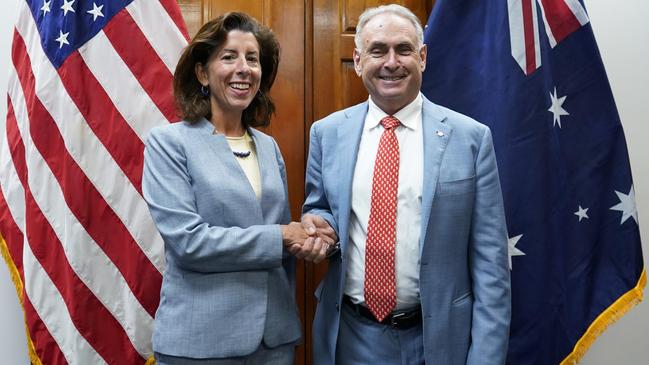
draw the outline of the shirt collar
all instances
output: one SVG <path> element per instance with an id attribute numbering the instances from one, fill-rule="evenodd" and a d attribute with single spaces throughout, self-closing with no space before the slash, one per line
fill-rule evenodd
<path id="1" fill-rule="evenodd" d="M 415 118 L 417 113 L 421 113 L 421 109 L 423 104 L 422 94 L 418 93 L 417 97 L 410 103 L 395 113 L 393 116 L 399 120 L 403 126 L 416 131 L 418 124 L 421 124 L 417 122 L 422 118 Z M 378 126 L 381 120 L 388 115 L 373 102 L 371 95 L 368 99 L 368 114 L 365 123 L 365 129 L 368 130 L 372 129 Z"/>

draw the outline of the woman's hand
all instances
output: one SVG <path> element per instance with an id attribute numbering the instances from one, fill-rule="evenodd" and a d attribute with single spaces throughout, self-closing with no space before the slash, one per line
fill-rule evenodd
<path id="1" fill-rule="evenodd" d="M 281 225 L 282 237 L 284 246 L 288 248 L 294 245 L 302 245 L 305 239 L 307 239 L 309 236 L 302 227 L 302 225 L 298 222 L 291 222 L 287 225 Z"/>

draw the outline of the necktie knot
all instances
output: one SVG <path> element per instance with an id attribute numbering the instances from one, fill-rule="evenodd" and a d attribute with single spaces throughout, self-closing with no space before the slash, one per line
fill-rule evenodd
<path id="1" fill-rule="evenodd" d="M 392 116 L 387 116 L 383 118 L 382 118 L 380 122 L 382 125 L 386 130 L 390 130 L 397 127 L 397 126 L 401 124 L 399 120 L 396 118 Z"/>

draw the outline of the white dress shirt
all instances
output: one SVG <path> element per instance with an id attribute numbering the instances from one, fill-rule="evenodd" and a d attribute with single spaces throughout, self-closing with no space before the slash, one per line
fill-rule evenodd
<path id="1" fill-rule="evenodd" d="M 395 260 L 397 305 L 396 309 L 407 309 L 420 303 L 419 294 L 420 236 L 423 169 L 422 97 L 420 93 L 415 100 L 393 115 L 402 123 L 395 130 L 399 145 L 400 157 L 397 211 Z M 348 265 L 344 292 L 357 304 L 364 304 L 365 250 L 371 202 L 372 181 L 376 156 L 380 139 L 384 129 L 379 120 L 387 115 L 370 98 L 368 111 L 364 124 L 353 178 L 349 235 Z"/>

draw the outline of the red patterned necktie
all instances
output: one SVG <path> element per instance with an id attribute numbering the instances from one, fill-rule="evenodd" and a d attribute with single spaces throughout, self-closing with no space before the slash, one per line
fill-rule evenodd
<path id="1" fill-rule="evenodd" d="M 381 136 L 375 162 L 372 184 L 371 203 L 365 252 L 365 274 L 364 293 L 366 306 L 374 315 L 378 321 L 382 321 L 396 306 L 395 250 L 397 203 L 397 196 L 399 169 L 399 145 L 394 129 L 401 124 L 399 120 L 391 116 L 386 116 L 380 122 L 385 129 Z"/>

